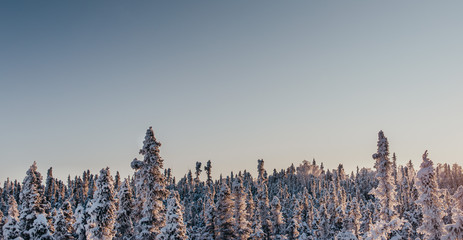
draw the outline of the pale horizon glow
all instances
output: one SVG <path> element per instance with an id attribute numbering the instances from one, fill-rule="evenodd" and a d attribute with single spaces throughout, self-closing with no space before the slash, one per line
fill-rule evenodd
<path id="1" fill-rule="evenodd" d="M 200 1 L 141 1 L 136 3 L 123 1 L 43 2 L 4 1 L 0 3 L 0 151 L 0 182 L 8 177 L 22 181 L 29 166 L 36 160 L 40 172 L 45 176 L 48 168 L 53 167 L 55 177 L 65 180 L 68 174 L 75 176 L 88 169 L 95 173 L 108 165 L 113 176 L 117 170 L 124 177 L 133 173 L 129 163 L 138 155 L 147 128 L 152 125 L 157 139 L 162 143 L 161 152 L 166 169 L 170 167 L 178 180 L 199 161 L 204 164 L 211 159 L 214 178 L 247 169 L 255 177 L 258 159 L 264 159 L 267 172 L 298 165 L 304 160 L 322 162 L 328 170 L 343 164 L 347 174 L 355 170 L 356 166 L 372 168 L 374 162 L 371 156 L 376 150 L 377 134 L 382 129 L 390 142 L 390 152 L 396 152 L 400 166 L 411 160 L 418 169 L 423 152 L 428 149 L 430 159 L 437 163 L 462 164 L 459 150 L 463 143 L 460 135 L 463 131 L 463 67 L 462 2 L 409 1 L 367 2 L 345 1 L 298 1 L 294 2 L 268 1 Z"/>

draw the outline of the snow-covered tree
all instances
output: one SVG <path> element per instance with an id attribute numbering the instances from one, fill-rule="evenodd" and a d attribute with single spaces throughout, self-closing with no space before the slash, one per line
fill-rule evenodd
<path id="1" fill-rule="evenodd" d="M 373 159 L 375 159 L 376 177 L 378 181 L 378 186 L 373 190 L 371 192 L 379 202 L 381 206 L 379 214 L 379 219 L 385 222 L 390 222 L 396 214 L 394 209 L 397 204 L 396 192 L 395 189 L 394 180 L 392 174 L 393 173 L 392 164 L 389 158 L 389 146 L 387 138 L 384 135 L 383 130 L 378 133 L 379 140 L 377 145 L 378 147 L 377 153 L 373 154 Z"/>
<path id="2" fill-rule="evenodd" d="M 73 214 L 71 205 L 69 201 L 65 201 L 62 206 L 57 212 L 57 215 L 55 219 L 54 224 L 55 231 L 53 235 L 54 239 L 57 240 L 61 240 L 74 239 L 73 235 L 74 231 L 74 227 L 73 226 L 75 222 L 75 220 Z"/>
<path id="3" fill-rule="evenodd" d="M 53 237 L 55 240 L 59 240 L 74 239 L 72 233 L 72 229 L 67 228 L 70 224 L 66 222 L 66 220 L 63 212 L 60 208 L 57 213 L 57 215 L 54 222 L 55 231 L 53 235 Z"/>
<path id="4" fill-rule="evenodd" d="M 384 135 L 383 130 L 378 133 L 377 153 L 372 156 L 375 161 L 376 174 L 376 178 L 378 181 L 378 186 L 370 191 L 370 194 L 373 194 L 381 206 L 378 214 L 380 219 L 371 227 L 370 231 L 367 235 L 366 239 L 382 239 L 401 238 L 397 236 L 397 232 L 405 222 L 399 218 L 395 210 L 398 203 L 397 200 L 397 196 L 394 183 L 392 164 L 389 158 L 389 146 L 387 138 Z"/>
<path id="5" fill-rule="evenodd" d="M 233 211 L 233 202 L 230 190 L 228 186 L 225 182 L 221 186 L 220 191 L 218 195 L 217 208 L 217 220 L 218 234 L 217 239 L 223 240 L 232 239 L 236 239 L 236 234 L 233 229 L 235 221 Z"/>
<path id="6" fill-rule="evenodd" d="M 40 238 L 41 239 L 47 238 L 47 233 L 50 234 L 48 230 L 50 228 L 48 220 L 45 215 L 43 195 L 42 176 L 37 170 L 36 162 L 34 162 L 27 172 L 24 181 L 23 179 L 22 189 L 20 195 L 20 199 L 21 205 L 20 209 L 19 224 L 21 231 L 21 237 L 27 240 Z M 46 222 L 43 222 L 43 218 L 45 218 Z M 38 221 L 35 220 L 40 217 Z"/>
<path id="7" fill-rule="evenodd" d="M 3 238 L 6 240 L 20 240 L 24 238 L 20 237 L 19 218 L 18 220 L 19 213 L 17 208 L 17 204 L 15 199 L 14 196 L 10 195 L 9 198 L 8 203 L 9 207 L 8 212 L 8 216 L 5 224 L 3 227 Z"/>
<path id="8" fill-rule="evenodd" d="M 102 240 L 111 239 L 115 236 L 114 227 L 116 213 L 115 196 L 113 186 L 113 180 L 110 174 L 109 168 L 101 169 L 98 179 L 96 183 L 97 189 L 94 194 L 92 201 L 92 205 L 88 212 L 90 217 L 88 221 L 88 229 L 87 234 L 88 238 L 93 239 L 100 239 Z"/>
<path id="9" fill-rule="evenodd" d="M 163 202 L 167 196 L 167 191 L 165 188 L 165 181 L 163 173 L 162 175 L 163 161 L 159 154 L 159 148 L 162 144 L 156 140 L 152 127 L 150 127 L 146 133 L 144 144 L 140 152 L 144 157 L 144 161 L 135 160 L 132 162 L 132 166 L 136 171 L 135 176 L 137 197 L 136 208 L 141 209 L 140 216 L 141 218 L 135 223 L 136 239 L 140 240 L 149 239 L 153 239 L 160 233 L 160 229 L 164 226 L 165 220 L 165 209 Z"/>
<path id="10" fill-rule="evenodd" d="M 421 167 L 416 176 L 417 180 L 417 185 L 420 196 L 417 202 L 422 208 L 423 216 L 423 221 L 421 225 L 417 231 L 424 235 L 424 240 L 436 240 L 441 239 L 445 232 L 444 228 L 444 224 L 442 220 L 443 216 L 441 210 L 442 205 L 441 200 L 439 197 L 439 190 L 437 185 L 433 163 L 428 157 L 427 150 L 423 155 L 423 162 L 421 163 Z"/>
<path id="11" fill-rule="evenodd" d="M 188 239 L 186 232 L 186 227 L 183 220 L 183 216 L 182 212 L 183 208 L 179 201 L 179 196 L 176 191 L 172 191 L 167 203 L 166 222 L 165 226 L 161 229 L 161 233 L 157 236 L 156 240 L 183 240 Z"/>
<path id="12" fill-rule="evenodd" d="M 274 197 L 271 204 L 271 215 L 273 230 L 273 236 L 277 239 L 286 239 L 284 219 L 281 210 L 281 206 L 279 198 L 275 195 Z"/>
<path id="13" fill-rule="evenodd" d="M 29 232 L 30 239 L 39 240 L 53 240 L 52 236 L 49 230 L 49 223 L 45 214 L 38 214 L 35 219 L 33 225 L 33 227 Z"/>
<path id="14" fill-rule="evenodd" d="M 205 213 L 205 226 L 203 230 L 201 240 L 212 240 L 216 239 L 217 234 L 216 217 L 217 219 L 216 212 L 216 208 L 213 200 L 211 196 L 207 196 L 206 200 Z"/>
<path id="15" fill-rule="evenodd" d="M 77 240 L 86 240 L 87 238 L 87 219 L 89 218 L 88 214 L 86 210 L 82 205 L 80 202 L 75 210 L 75 216 L 76 220 L 73 226 L 73 227 L 75 231 L 75 235 Z M 91 203 L 92 202 L 87 203 L 90 205 Z"/>
<path id="16" fill-rule="evenodd" d="M 118 194 L 119 205 L 116 218 L 115 229 L 116 233 L 115 238 L 117 240 L 132 240 L 134 236 L 134 229 L 132 219 L 133 202 L 132 197 L 132 193 L 131 186 L 126 178 L 123 183 L 120 187 Z"/>
<path id="17" fill-rule="evenodd" d="M 234 209 L 234 213 L 235 223 L 234 230 L 236 234 L 236 239 L 243 240 L 247 240 L 252 232 L 251 228 L 251 224 L 248 220 L 249 217 L 246 208 L 247 207 L 246 202 L 246 194 L 245 194 L 242 182 L 242 178 L 239 176 L 234 179 L 232 184 L 234 200 L 235 204 Z"/>

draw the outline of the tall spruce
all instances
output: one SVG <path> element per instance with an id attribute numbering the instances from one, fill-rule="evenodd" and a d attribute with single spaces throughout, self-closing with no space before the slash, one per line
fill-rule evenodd
<path id="1" fill-rule="evenodd" d="M 217 208 L 217 212 L 218 216 L 217 215 L 218 234 L 217 239 L 220 240 L 236 239 L 236 233 L 233 228 L 234 226 L 235 220 L 233 212 L 233 201 L 231 193 L 229 188 L 227 184 L 223 182 L 220 190 L 218 196 Z"/>
<path id="2" fill-rule="evenodd" d="M 376 174 L 376 178 L 378 181 L 378 186 L 369 193 L 374 195 L 376 200 L 379 204 L 381 206 L 378 214 L 379 219 L 371 229 L 366 238 L 367 239 L 390 239 L 394 237 L 399 238 L 401 237 L 397 235 L 397 231 L 401 228 L 404 223 L 403 219 L 398 218 L 397 213 L 395 209 L 398 203 L 397 200 L 396 188 L 394 184 L 393 171 L 392 163 L 389 158 L 389 143 L 382 130 L 378 134 L 377 152 L 372 156 L 375 161 Z"/>
<path id="3" fill-rule="evenodd" d="M 37 239 L 44 239 L 51 238 L 49 230 L 50 226 L 48 221 L 45 216 L 44 201 L 43 197 L 44 189 L 42 185 L 42 176 L 37 170 L 36 162 L 34 162 L 27 172 L 24 181 L 23 179 L 22 189 L 20 195 L 20 199 L 21 205 L 20 209 L 19 224 L 21 231 L 21 237 L 26 240 Z M 45 218 L 46 222 L 42 222 Z"/>
<path id="4" fill-rule="evenodd" d="M 140 152 L 144 157 L 144 161 L 135 160 L 132 162 L 132 166 L 136 171 L 135 175 L 137 198 L 136 204 L 141 211 L 140 216 L 141 218 L 135 223 L 136 239 L 142 240 L 147 239 L 153 239 L 160 233 L 160 229 L 164 226 L 165 220 L 165 209 L 163 202 L 167 196 L 167 191 L 165 188 L 165 181 L 163 173 L 162 175 L 163 161 L 159 154 L 159 148 L 162 144 L 156 140 L 152 127 L 147 130 L 143 144 L 144 144 Z"/>
<path id="5" fill-rule="evenodd" d="M 416 176 L 417 180 L 417 185 L 420 196 L 417 202 L 422 207 L 423 221 L 417 231 L 424 235 L 423 240 L 437 240 L 442 238 L 445 233 L 444 224 L 442 220 L 443 215 L 441 211 L 442 202 L 439 196 L 439 190 L 437 185 L 433 163 L 428 157 L 428 153 L 426 150 L 422 157 L 423 161 Z"/>
<path id="6" fill-rule="evenodd" d="M 87 235 L 89 239 L 93 239 L 104 240 L 111 239 L 115 236 L 114 228 L 116 209 L 114 191 L 113 180 L 110 174 L 109 168 L 101 169 L 98 179 L 96 183 L 97 189 L 94 194 L 92 201 L 92 205 L 88 211 L 89 215 Z"/>

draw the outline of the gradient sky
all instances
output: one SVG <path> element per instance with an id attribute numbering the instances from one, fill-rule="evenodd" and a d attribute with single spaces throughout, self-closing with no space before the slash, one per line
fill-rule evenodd
<path id="1" fill-rule="evenodd" d="M 372 155 L 376 150 L 377 132 L 382 129 L 389 139 L 391 152 L 397 152 L 399 165 L 412 159 L 417 168 L 423 152 L 428 148 L 432 161 L 462 164 L 463 100 L 463 1 L 134 1 L 8 1 L 0 2 L 0 181 L 10 178 L 22 180 L 28 167 L 35 161 L 44 176 L 48 167 L 53 166 L 54 175 L 62 179 L 89 169 L 93 172 L 107 166 L 125 176 L 134 172 L 130 169 L 130 161 L 138 155 L 146 129 L 152 125 L 158 140 L 162 142 L 161 154 L 165 160 L 165 167 L 171 167 L 175 176 L 181 177 L 199 161 L 212 160 L 214 177 L 243 169 L 256 173 L 257 159 L 264 158 L 267 172 L 314 158 L 330 169 L 342 162 L 349 173 L 357 167 L 373 167 Z"/>

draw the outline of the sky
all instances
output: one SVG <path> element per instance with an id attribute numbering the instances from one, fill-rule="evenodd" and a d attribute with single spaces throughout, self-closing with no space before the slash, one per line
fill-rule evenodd
<path id="1" fill-rule="evenodd" d="M 0 2 L 0 182 L 8 177 L 22 181 L 29 166 L 35 161 L 44 176 L 48 167 L 53 167 L 54 176 L 64 180 L 69 176 L 81 175 L 86 168 L 95 173 L 107 166 L 125 176 L 133 174 L 130 163 L 138 155 L 147 127 L 152 126 L 159 141 L 164 164 L 178 179 L 194 168 L 196 161 L 212 160 L 214 177 L 246 169 L 254 175 L 257 168 L 257 160 L 263 158 L 268 172 L 313 159 L 330 169 L 342 163 L 348 173 L 357 167 L 372 168 L 378 130 L 383 130 L 388 138 L 391 152 L 396 152 L 399 165 L 412 160 L 417 168 L 426 149 L 434 163 L 463 163 L 461 152 L 463 125 L 463 39 L 462 1 L 239 1 L 33 1 L 9 0 Z"/>

